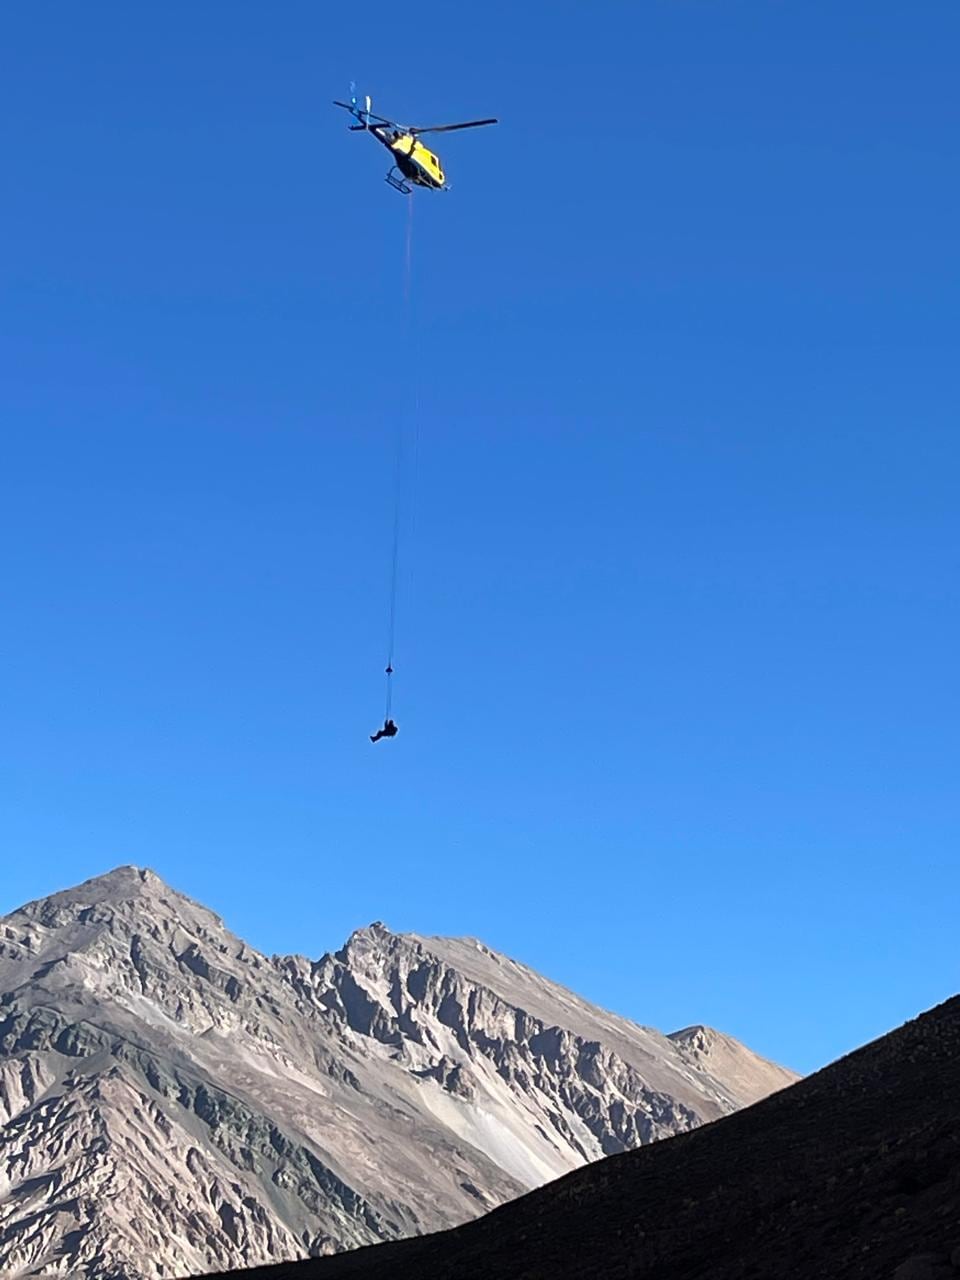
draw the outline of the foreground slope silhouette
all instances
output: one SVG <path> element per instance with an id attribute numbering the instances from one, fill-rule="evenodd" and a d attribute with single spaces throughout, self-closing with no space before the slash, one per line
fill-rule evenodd
<path id="1" fill-rule="evenodd" d="M 248 1270 L 244 1280 L 546 1280 L 802 1280 L 855 1278 L 903 1280 L 941 1280 L 960 1275 L 960 997 L 955 997 L 899 1029 L 746 1110 L 695 1131 L 581 1169 L 467 1225 L 435 1235 L 365 1249 L 333 1258 Z"/>

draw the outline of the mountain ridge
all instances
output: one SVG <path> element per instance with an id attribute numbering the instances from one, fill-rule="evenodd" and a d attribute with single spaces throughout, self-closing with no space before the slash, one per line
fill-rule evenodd
<path id="1" fill-rule="evenodd" d="M 149 869 L 125 866 L 28 904 L 0 919 L 0 1264 L 20 1275 L 73 1274 L 135 1280 L 337 1251 L 460 1223 L 588 1161 L 701 1125 L 796 1077 L 744 1048 L 737 1072 L 699 1062 L 665 1035 L 600 1009 L 477 941 L 392 933 L 380 920 L 353 932 L 343 947 L 316 960 L 294 955 L 266 957 L 229 931 L 216 913 L 173 889 Z"/>

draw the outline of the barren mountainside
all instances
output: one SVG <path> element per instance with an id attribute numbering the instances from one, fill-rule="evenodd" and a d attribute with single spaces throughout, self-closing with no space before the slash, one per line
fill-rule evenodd
<path id="1" fill-rule="evenodd" d="M 956 1280 L 960 1275 L 960 997 L 955 997 L 813 1075 L 721 1121 L 659 1143 L 596 1162 L 455 1229 L 321 1259 L 245 1271 L 239 1280 L 552 1280 Z"/>
<path id="2" fill-rule="evenodd" d="M 170 889 L 150 871 L 124 867 L 0 918 L 0 1275 L 68 1275 L 113 1279 L 181 1275 L 319 1255 L 456 1225 L 590 1161 L 695 1128 L 781 1088 L 796 1077 L 716 1032 L 698 1026 L 667 1036 L 605 1012 L 473 940 L 395 935 L 379 923 L 356 932 L 341 951 L 314 961 L 297 956 L 266 958 L 229 933 L 215 914 Z"/>

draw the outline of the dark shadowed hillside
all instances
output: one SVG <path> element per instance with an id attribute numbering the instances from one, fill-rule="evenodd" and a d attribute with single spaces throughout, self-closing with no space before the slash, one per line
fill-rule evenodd
<path id="1" fill-rule="evenodd" d="M 367 1249 L 335 1258 L 247 1271 L 246 1280 L 508 1280 L 799 1280 L 867 1279 L 942 1280 L 960 1274 L 960 997 L 956 997 L 798 1084 L 702 1129 L 586 1167 L 462 1227 L 435 1235 Z"/>

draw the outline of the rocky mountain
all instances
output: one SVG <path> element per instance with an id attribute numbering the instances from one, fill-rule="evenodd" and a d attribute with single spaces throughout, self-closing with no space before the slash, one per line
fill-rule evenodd
<path id="1" fill-rule="evenodd" d="M 714 1124 L 585 1167 L 457 1229 L 319 1260 L 243 1272 L 242 1280 L 592 1280 L 944 1280 L 960 1278 L 960 996 L 954 998 L 808 1078 Z"/>
<path id="2" fill-rule="evenodd" d="M 0 918 L 0 1276 L 69 1275 L 111 1280 L 176 1276 L 326 1254 L 460 1224 L 590 1161 L 695 1128 L 789 1084 L 796 1077 L 716 1032 L 698 1026 L 667 1036 L 605 1012 L 473 940 L 395 935 L 379 923 L 357 931 L 340 952 L 312 961 L 296 956 L 266 958 L 229 933 L 217 915 L 170 889 L 151 872 L 127 866 Z"/>

